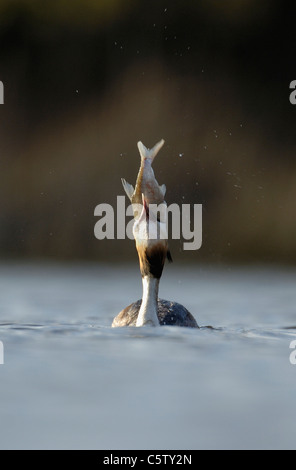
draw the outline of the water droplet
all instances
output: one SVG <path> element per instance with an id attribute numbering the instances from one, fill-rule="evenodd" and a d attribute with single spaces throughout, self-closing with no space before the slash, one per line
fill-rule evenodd
<path id="1" fill-rule="evenodd" d="M 180 158 L 183 157 L 184 153 L 179 153 L 179 156 Z"/>

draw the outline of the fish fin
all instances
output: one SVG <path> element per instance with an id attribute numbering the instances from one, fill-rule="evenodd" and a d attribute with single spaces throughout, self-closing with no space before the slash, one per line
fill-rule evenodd
<path id="1" fill-rule="evenodd" d="M 162 191 L 163 196 L 165 196 L 166 192 L 166 185 L 164 184 L 163 183 L 160 187 L 161 193 Z"/>
<path id="2" fill-rule="evenodd" d="M 171 255 L 170 250 L 167 250 L 167 258 L 169 262 L 173 262 L 172 256 Z"/>
<path id="3" fill-rule="evenodd" d="M 130 184 L 123 178 L 121 178 L 122 184 L 125 191 L 127 195 L 130 200 L 132 199 L 132 196 L 134 192 L 134 187 Z"/>
<path id="4" fill-rule="evenodd" d="M 163 139 L 157 143 L 152 149 L 147 149 L 140 140 L 138 143 L 138 147 L 141 157 L 142 160 L 146 158 L 151 159 L 152 162 L 164 143 L 164 140 Z"/>

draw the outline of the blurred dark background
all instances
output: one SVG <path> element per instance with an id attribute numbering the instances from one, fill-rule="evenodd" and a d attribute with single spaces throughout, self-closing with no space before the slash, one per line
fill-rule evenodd
<path id="1" fill-rule="evenodd" d="M 167 203 L 203 203 L 203 244 L 201 250 L 182 252 L 182 241 L 172 241 L 173 257 L 181 261 L 221 263 L 248 262 L 296 263 L 296 221 L 295 212 L 296 190 L 295 137 L 296 107 L 289 102 L 290 82 L 296 79 L 295 54 L 295 4 L 278 0 L 176 0 L 172 1 L 118 0 L 54 0 L 47 2 L 32 0 L 0 0 L 0 79 L 4 84 L 4 105 L 0 105 L 0 254 L 2 259 L 128 260 L 135 257 L 134 242 L 129 240 L 97 240 L 94 236 L 94 207 L 100 203 L 116 204 L 116 195 L 123 195 L 121 176 L 134 185 L 140 162 L 136 144 L 141 139 L 148 148 L 164 137 L 166 143 L 154 165 L 158 181 L 167 185 Z"/>

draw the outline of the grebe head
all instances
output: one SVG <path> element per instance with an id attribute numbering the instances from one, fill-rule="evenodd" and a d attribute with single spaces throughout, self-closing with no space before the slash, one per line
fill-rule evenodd
<path id="1" fill-rule="evenodd" d="M 153 204 L 148 205 L 143 194 L 142 195 L 142 206 L 140 216 L 135 221 L 133 228 L 133 233 L 139 258 L 140 266 L 142 277 L 149 276 L 160 279 L 165 261 L 168 252 L 166 210 L 166 204 L 161 204 L 157 206 Z"/>

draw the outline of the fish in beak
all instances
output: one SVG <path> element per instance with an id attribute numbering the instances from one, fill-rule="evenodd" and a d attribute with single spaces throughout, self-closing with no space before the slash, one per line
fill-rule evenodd
<path id="1" fill-rule="evenodd" d="M 123 186 L 127 195 L 132 203 L 135 222 L 134 221 L 133 232 L 139 257 L 140 265 L 142 276 L 150 275 L 160 278 L 166 257 L 171 261 L 171 257 L 168 246 L 167 235 L 167 206 L 164 198 L 166 190 L 165 185 L 159 185 L 155 177 L 152 167 L 152 162 L 164 143 L 163 139 L 150 150 L 145 147 L 142 142 L 138 142 L 138 147 L 141 158 L 141 163 L 136 182 L 135 188 L 123 179 L 122 180 Z"/>
<path id="2" fill-rule="evenodd" d="M 142 196 L 143 194 L 147 205 L 152 204 L 158 205 L 164 203 L 164 198 L 166 190 L 165 184 L 159 185 L 155 177 L 152 165 L 155 157 L 164 144 L 164 140 L 163 139 L 155 145 L 152 149 L 147 149 L 141 141 L 137 143 L 141 158 L 141 163 L 136 182 L 135 188 L 124 179 L 122 177 L 122 183 L 125 191 L 130 200 L 133 205 L 134 218 L 136 219 L 140 216 L 139 205 L 142 205 Z"/>

